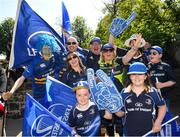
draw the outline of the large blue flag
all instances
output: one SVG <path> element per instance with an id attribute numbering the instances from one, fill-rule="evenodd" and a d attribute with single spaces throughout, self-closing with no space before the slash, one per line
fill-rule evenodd
<path id="1" fill-rule="evenodd" d="M 37 36 L 43 34 L 48 34 L 54 37 L 58 43 L 58 44 L 63 52 L 64 51 L 66 50 L 62 43 L 63 43 L 63 40 L 51 26 L 45 21 L 34 11 L 31 8 L 27 3 L 25 0 L 19 0 L 17 11 L 17 15 L 16 19 L 15 24 L 13 35 L 13 39 L 11 53 L 10 59 L 9 68 L 17 68 L 28 64 L 36 54 L 37 53 L 37 49 L 35 48 L 35 44 L 37 41 Z"/>
<path id="2" fill-rule="evenodd" d="M 68 122 L 69 114 L 72 109 L 75 105 L 77 101 L 76 98 L 75 94 L 70 87 L 59 81 L 49 76 L 47 77 L 46 86 L 47 94 L 45 98 L 46 105 L 45 107 L 52 113 L 57 117 L 62 120 L 62 121 L 67 123 Z"/>
<path id="3" fill-rule="evenodd" d="M 63 1 L 62 2 L 62 37 L 64 41 L 63 41 L 65 45 L 67 38 L 68 37 L 72 34 L 72 33 L 70 20 L 68 12 L 66 7 Z"/>
<path id="4" fill-rule="evenodd" d="M 66 135 L 72 136 L 75 134 L 74 130 L 51 113 L 44 107 L 40 104 L 28 94 L 26 96 L 26 102 L 24 115 L 23 132 L 23 136 L 62 136 L 68 136 Z M 62 134 L 62 132 L 64 133 L 66 134 Z"/>

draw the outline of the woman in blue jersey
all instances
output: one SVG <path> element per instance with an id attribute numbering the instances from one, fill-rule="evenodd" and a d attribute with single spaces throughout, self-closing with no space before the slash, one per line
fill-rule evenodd
<path id="1" fill-rule="evenodd" d="M 67 56 L 67 68 L 63 75 L 61 76 L 63 77 L 59 80 L 61 81 L 67 85 L 73 88 L 74 87 L 75 87 L 78 81 L 87 80 L 86 72 L 86 68 L 83 64 L 81 58 L 74 52 L 69 52 Z"/>
<path id="2" fill-rule="evenodd" d="M 100 114 L 100 112 L 94 102 L 91 102 L 90 97 L 89 89 L 87 81 L 79 81 L 76 87 L 72 89 L 76 92 L 77 103 L 71 111 L 70 113 L 68 122 L 70 126 L 74 128 L 78 135 L 83 136 L 100 136 L 100 130 L 101 120 L 100 115 L 102 115 L 107 119 L 111 119 L 112 117 L 112 115 L 107 111 L 105 111 L 105 113 Z"/>
<path id="3" fill-rule="evenodd" d="M 141 136 L 147 133 L 148 131 L 153 130 L 153 132 L 159 132 L 161 129 L 161 124 L 166 112 L 166 107 L 165 102 L 159 93 L 158 90 L 153 87 L 150 87 L 150 85 L 148 82 L 147 74 L 147 70 L 146 66 L 142 63 L 138 62 L 136 62 L 131 65 L 130 66 L 128 73 L 131 82 L 130 83 L 125 89 L 123 89 L 121 94 L 124 104 L 124 109 L 123 107 L 121 111 L 115 114 L 121 117 L 124 116 L 123 119 L 124 130 L 123 134 L 126 136 Z M 156 106 L 157 108 L 158 114 L 156 118 L 155 116 Z"/>

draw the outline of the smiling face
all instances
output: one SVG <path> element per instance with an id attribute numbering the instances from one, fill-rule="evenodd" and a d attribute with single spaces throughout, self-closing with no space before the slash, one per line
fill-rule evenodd
<path id="1" fill-rule="evenodd" d="M 101 44 L 98 42 L 93 42 L 90 46 L 91 50 L 94 54 L 99 55 L 101 50 Z"/>
<path id="2" fill-rule="evenodd" d="M 161 61 L 162 55 L 163 54 L 159 54 L 158 51 L 157 51 L 153 49 L 151 49 L 150 52 L 149 58 L 151 63 L 157 63 Z"/>
<path id="3" fill-rule="evenodd" d="M 68 51 L 72 52 L 76 52 L 78 47 L 78 43 L 76 39 L 77 38 L 71 37 L 70 37 L 67 42 L 66 44 L 67 46 Z"/>
<path id="4" fill-rule="evenodd" d="M 144 74 L 131 74 L 130 76 L 131 82 L 134 84 L 132 85 L 139 86 L 143 86 L 144 84 L 145 79 L 146 81 L 147 76 Z"/>
<path id="5" fill-rule="evenodd" d="M 102 55 L 105 62 L 109 62 L 113 60 L 115 58 L 115 54 L 114 49 L 105 49 L 102 51 Z"/>
<path id="6" fill-rule="evenodd" d="M 76 54 L 72 53 L 67 56 L 67 60 L 71 67 L 73 68 L 79 65 L 79 58 Z"/>
<path id="7" fill-rule="evenodd" d="M 76 92 L 76 96 L 78 104 L 80 107 L 84 107 L 88 106 L 89 102 L 90 94 L 89 95 L 89 90 L 84 88 L 80 89 L 77 89 Z"/>

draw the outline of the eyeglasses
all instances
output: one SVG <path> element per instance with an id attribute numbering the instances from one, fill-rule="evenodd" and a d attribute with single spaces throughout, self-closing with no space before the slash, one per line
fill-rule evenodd
<path id="1" fill-rule="evenodd" d="M 110 49 L 104 49 L 101 51 L 105 52 L 109 52 L 107 51 L 112 52 L 115 50 L 112 48 Z"/>
<path id="2" fill-rule="evenodd" d="M 67 45 L 76 45 L 78 43 L 74 42 L 67 42 Z"/>
<path id="3" fill-rule="evenodd" d="M 75 55 L 72 56 L 68 58 L 67 57 L 67 61 L 69 61 L 78 57 Z"/>
<path id="4" fill-rule="evenodd" d="M 150 52 L 150 55 L 157 55 L 159 53 L 155 52 Z"/>

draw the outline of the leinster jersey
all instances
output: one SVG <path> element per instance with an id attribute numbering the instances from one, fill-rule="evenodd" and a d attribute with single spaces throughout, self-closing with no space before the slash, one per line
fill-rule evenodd
<path id="1" fill-rule="evenodd" d="M 69 118 L 69 124 L 70 126 L 75 128 L 76 132 L 81 136 L 100 136 L 100 125 L 101 123 L 99 111 L 97 107 L 93 102 L 89 102 L 89 105 L 87 109 L 86 110 L 82 110 L 76 106 L 71 110 Z"/>
<path id="2" fill-rule="evenodd" d="M 54 76 L 55 71 L 59 70 L 58 69 L 58 65 L 55 61 L 55 56 L 51 57 L 50 60 L 46 61 L 42 58 L 42 56 L 38 54 L 29 65 L 25 70 L 23 73 L 23 76 L 26 78 L 30 78 L 32 79 L 32 83 L 33 97 L 37 100 L 39 101 L 40 100 L 45 96 L 46 88 L 46 78 L 48 75 L 53 76 Z"/>
<path id="3" fill-rule="evenodd" d="M 127 89 L 126 87 L 122 92 L 121 94 L 123 99 L 124 105 L 125 116 L 123 120 L 124 126 L 124 131 L 125 135 L 130 136 L 141 136 L 145 134 L 152 129 L 154 117 L 155 115 L 155 107 L 165 105 L 165 103 L 164 101 L 158 92 L 157 89 L 153 88 L 152 88 L 147 92 L 143 91 L 138 97 L 133 91 L 129 91 L 128 87 Z"/>

